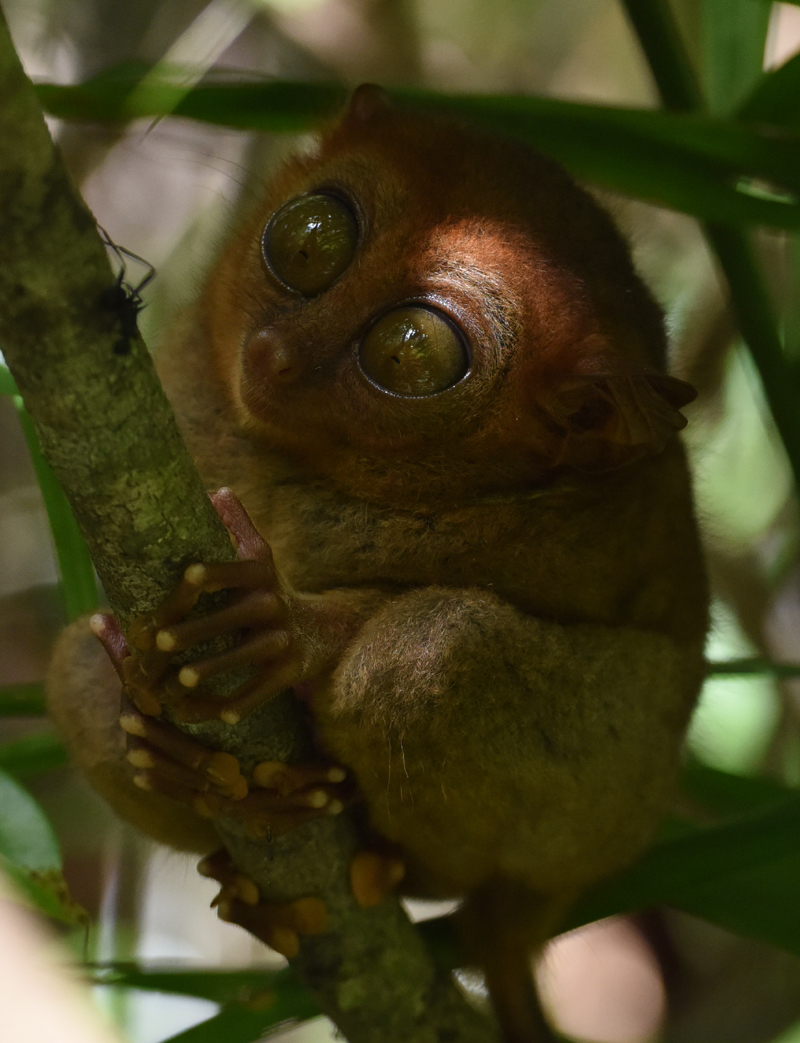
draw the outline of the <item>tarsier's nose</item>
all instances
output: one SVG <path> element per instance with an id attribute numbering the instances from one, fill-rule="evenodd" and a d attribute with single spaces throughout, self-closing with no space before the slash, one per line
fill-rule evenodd
<path id="1" fill-rule="evenodd" d="M 301 370 L 300 361 L 296 350 L 290 347 L 277 331 L 270 329 L 263 329 L 255 332 L 249 339 L 247 349 L 251 370 L 263 379 L 281 384 L 290 384 L 299 377 Z"/>

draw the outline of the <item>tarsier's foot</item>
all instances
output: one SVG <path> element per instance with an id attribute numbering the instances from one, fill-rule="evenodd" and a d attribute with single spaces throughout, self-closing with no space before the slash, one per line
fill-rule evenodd
<path id="1" fill-rule="evenodd" d="M 178 721 L 195 722 L 217 718 L 234 725 L 260 704 L 303 678 L 302 652 L 290 624 L 292 597 L 285 591 L 274 568 L 270 547 L 252 524 L 243 506 L 229 489 L 221 489 L 211 497 L 216 510 L 236 542 L 239 561 L 189 565 L 178 585 L 156 610 L 133 620 L 128 631 L 128 641 L 117 665 L 125 689 L 132 702 L 145 714 L 159 716 L 165 704 Z M 227 671 L 253 668 L 254 676 L 229 695 L 215 696 L 204 692 L 203 683 Z M 235 635 L 238 640 L 233 649 L 176 666 L 172 658 L 202 642 Z M 202 594 L 231 590 L 231 599 L 224 606 L 192 618 L 188 618 Z M 114 652 L 106 645 L 113 661 Z"/>
<path id="2" fill-rule="evenodd" d="M 254 838 L 278 836 L 321 816 L 337 815 L 355 795 L 355 787 L 343 768 L 321 761 L 290 765 L 277 762 L 261 762 L 253 771 L 250 793 L 233 805 L 224 799 L 205 797 L 206 813 L 213 817 L 222 814 L 232 814 L 243 822 L 247 833 Z"/>
<path id="3" fill-rule="evenodd" d="M 232 816 L 241 821 L 249 834 L 255 837 L 279 836 L 318 816 L 339 814 L 355 790 L 344 768 L 323 761 L 292 765 L 265 761 L 255 767 L 249 784 L 242 773 L 237 758 L 228 753 L 210 750 L 169 724 L 146 716 L 130 707 L 123 710 L 119 723 L 129 738 L 127 759 L 135 771 L 133 782 L 143 789 L 157 792 L 190 806 L 202 817 Z"/>
<path id="4" fill-rule="evenodd" d="M 289 959 L 299 953 L 299 936 L 322 934 L 326 928 L 327 915 L 325 905 L 321 898 L 307 897 L 283 904 L 273 904 L 262 901 L 256 884 L 249 878 L 239 872 L 225 850 L 220 850 L 200 861 L 198 871 L 201 875 L 215 879 L 221 884 L 221 891 L 212 904 L 216 906 L 221 919 L 239 925 Z"/>
<path id="5" fill-rule="evenodd" d="M 256 883 L 238 870 L 227 851 L 222 849 L 201 860 L 197 869 L 201 875 L 215 879 L 221 884 L 221 890 L 212 903 L 221 919 L 241 926 L 287 958 L 292 958 L 299 953 L 299 936 L 321 934 L 326 930 L 327 914 L 324 902 L 320 898 L 306 897 L 284 904 L 262 902 Z M 363 908 L 379 904 L 402 878 L 405 870 L 404 864 L 397 858 L 373 852 L 360 852 L 351 863 L 351 881 L 355 898 Z"/>

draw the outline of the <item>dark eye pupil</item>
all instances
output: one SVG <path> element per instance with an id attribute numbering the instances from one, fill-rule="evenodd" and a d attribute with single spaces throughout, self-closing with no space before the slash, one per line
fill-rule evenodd
<path id="1" fill-rule="evenodd" d="M 341 276 L 353 260 L 358 244 L 358 225 L 354 214 L 350 207 L 338 196 L 320 193 L 295 198 L 285 204 L 275 213 L 265 229 L 262 240 L 262 253 L 267 267 L 284 286 L 305 296 L 313 297 L 327 289 Z"/>

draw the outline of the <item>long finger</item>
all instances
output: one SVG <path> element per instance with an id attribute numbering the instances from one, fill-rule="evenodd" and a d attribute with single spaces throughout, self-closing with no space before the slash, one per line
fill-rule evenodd
<path id="1" fill-rule="evenodd" d="M 281 603 L 275 595 L 268 592 L 253 591 L 234 603 L 202 617 L 186 620 L 156 632 L 156 647 L 162 651 L 172 653 L 182 651 L 199 643 L 237 630 L 251 628 L 275 620 L 281 613 Z"/>
<path id="2" fill-rule="evenodd" d="M 224 487 L 209 496 L 219 516 L 237 543 L 237 551 L 239 559 L 253 559 L 272 563 L 272 555 L 269 545 L 263 538 L 253 524 L 245 508 L 230 488 Z"/>
<path id="3" fill-rule="evenodd" d="M 100 641 L 121 681 L 124 681 L 122 663 L 130 654 L 126 640 L 120 629 L 115 616 L 110 613 L 95 613 L 90 617 L 89 624 L 91 630 Z"/>
<path id="4" fill-rule="evenodd" d="M 228 671 L 261 664 L 284 653 L 289 648 L 290 636 L 287 630 L 277 629 L 256 634 L 250 639 L 224 653 L 188 664 L 180 669 L 178 679 L 185 688 L 194 688 L 209 678 Z"/>

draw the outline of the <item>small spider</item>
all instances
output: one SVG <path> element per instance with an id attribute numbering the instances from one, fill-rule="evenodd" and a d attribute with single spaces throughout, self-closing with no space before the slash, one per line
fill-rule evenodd
<path id="1" fill-rule="evenodd" d="M 130 353 L 131 340 L 136 337 L 138 332 L 137 321 L 138 315 L 145 305 L 141 295 L 144 288 L 149 284 L 156 274 L 155 268 L 142 258 L 128 250 L 115 244 L 103 227 L 97 226 L 105 244 L 114 254 L 119 264 L 119 269 L 114 284 L 103 291 L 100 297 L 100 304 L 102 308 L 113 313 L 121 335 L 112 347 L 114 354 L 122 356 Z M 143 278 L 134 286 L 126 280 L 126 258 L 138 262 L 147 270 Z"/>

